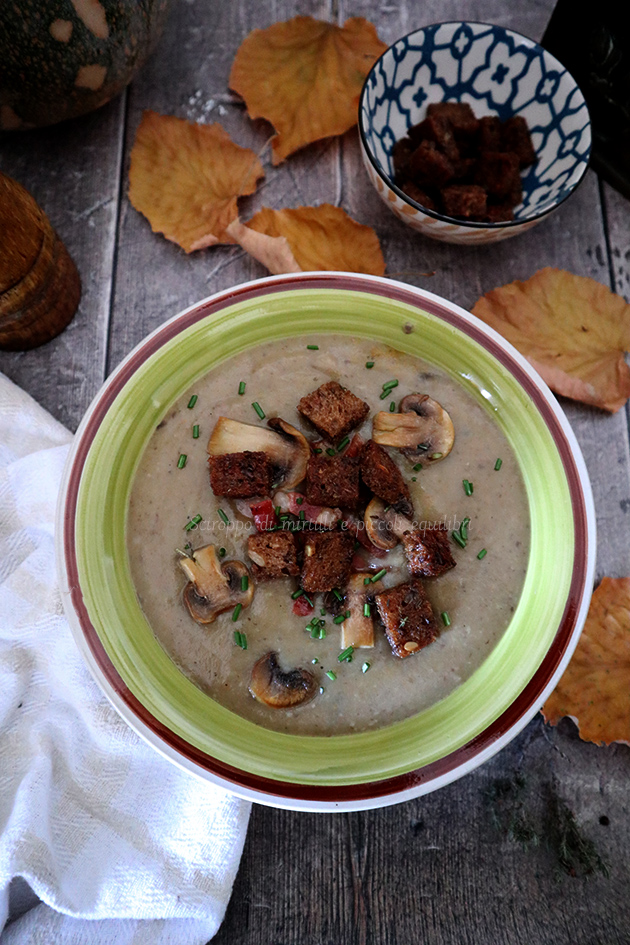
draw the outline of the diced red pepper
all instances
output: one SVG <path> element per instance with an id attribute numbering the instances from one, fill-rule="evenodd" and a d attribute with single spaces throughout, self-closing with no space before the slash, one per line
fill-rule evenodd
<path id="1" fill-rule="evenodd" d="M 298 616 L 303 617 L 309 615 L 314 609 L 314 605 L 308 601 L 306 597 L 303 594 L 295 600 L 293 604 L 293 613 Z"/>
<path id="2" fill-rule="evenodd" d="M 271 499 L 267 499 L 262 502 L 250 506 L 252 513 L 255 526 L 257 531 L 261 532 L 269 530 L 279 524 Z"/>

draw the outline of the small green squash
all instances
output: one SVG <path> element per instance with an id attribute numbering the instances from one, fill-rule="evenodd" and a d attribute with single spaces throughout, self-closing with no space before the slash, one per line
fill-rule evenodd
<path id="1" fill-rule="evenodd" d="M 166 16 L 167 0 L 22 0 L 15 2 L 0 0 L 0 129 L 8 130 L 53 124 L 94 110 L 121 92 L 148 57 L 162 29 Z"/>

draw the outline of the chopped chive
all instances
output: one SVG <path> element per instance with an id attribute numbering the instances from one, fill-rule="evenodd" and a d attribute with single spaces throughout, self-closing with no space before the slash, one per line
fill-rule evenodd
<path id="1" fill-rule="evenodd" d="M 346 609 L 345 614 L 346 619 L 349 619 L 351 615 L 351 611 Z"/>
<path id="2" fill-rule="evenodd" d="M 354 652 L 354 646 L 350 645 L 338 655 L 338 662 L 342 662 L 346 661 L 349 657 L 351 657 Z"/>
<path id="3" fill-rule="evenodd" d="M 328 670 L 325 675 L 330 679 L 333 681 L 337 679 L 335 672 L 331 670 Z"/>
<path id="4" fill-rule="evenodd" d="M 459 533 L 461 537 L 466 542 L 468 538 L 468 526 L 470 522 L 470 517 L 465 517 L 460 526 Z"/>
<path id="5" fill-rule="evenodd" d="M 244 395 L 246 388 L 246 382 L 242 381 L 240 381 L 238 389 L 238 394 L 240 395 Z"/>
<path id="6" fill-rule="evenodd" d="M 399 382 L 398 379 L 392 379 L 382 384 L 383 390 L 390 390 L 398 386 Z"/>
<path id="7" fill-rule="evenodd" d="M 302 592 L 305 599 L 310 606 L 314 606 L 312 601 L 305 592 Z"/>
<path id="8" fill-rule="evenodd" d="M 247 591 L 249 586 L 249 579 L 247 575 L 243 575 L 241 578 L 241 590 L 243 591 Z"/>
<path id="9" fill-rule="evenodd" d="M 422 463 L 416 463 L 413 467 L 413 471 L 417 472 L 418 471 L 422 470 L 422 467 L 423 469 Z"/>
<path id="10" fill-rule="evenodd" d="M 195 405 L 198 399 L 198 395 L 194 394 L 196 395 L 192 395 L 187 405 L 188 409 L 192 409 Z"/>
<path id="11" fill-rule="evenodd" d="M 441 618 L 443 623 L 446 627 L 450 626 L 451 622 L 450 618 L 447 612 L 446 611 L 441 613 Z"/>
<path id="12" fill-rule="evenodd" d="M 416 482 L 417 480 L 417 478 L 416 477 L 412 477 L 411 480 L 412 482 Z"/>
<path id="13" fill-rule="evenodd" d="M 350 440 L 349 436 L 347 436 L 343 438 L 343 439 L 339 444 L 337 448 L 337 452 L 339 453 L 340 452 L 349 444 Z"/>
<path id="14" fill-rule="evenodd" d="M 194 439 L 199 438 L 200 432 L 200 428 L 198 424 L 193 425 L 192 435 Z"/>
<path id="15" fill-rule="evenodd" d="M 368 585 L 371 583 L 371 579 L 370 577 L 366 577 L 365 579 L 364 577 L 364 585 Z"/>
<path id="16" fill-rule="evenodd" d="M 303 504 L 303 502 L 304 500 L 302 496 L 298 496 L 297 498 L 296 496 L 296 504 L 299 505 Z"/>
<path id="17" fill-rule="evenodd" d="M 366 617 L 370 617 L 371 615 L 371 609 L 370 604 L 366 602 L 364 605 L 364 616 Z"/>
<path id="18" fill-rule="evenodd" d="M 319 686 L 319 694 L 322 695 L 326 692 L 325 691 L 324 687 Z"/>
<path id="19" fill-rule="evenodd" d="M 252 405 L 253 408 L 256 412 L 260 419 L 264 419 L 265 417 L 265 413 L 258 402 L 253 402 Z"/>
<path id="20" fill-rule="evenodd" d="M 233 632 L 233 635 L 234 641 L 237 646 L 241 646 L 241 632 L 237 630 Z"/>
<path id="21" fill-rule="evenodd" d="M 344 622 L 347 618 L 346 619 L 345 614 L 340 614 L 333 618 L 333 623 L 337 625 L 339 625 Z"/>
<path id="22" fill-rule="evenodd" d="M 375 362 L 373 361 L 367 361 L 365 365 L 366 368 L 369 369 L 373 368 Z"/>
<path id="23" fill-rule="evenodd" d="M 387 568 L 382 568 L 384 569 L 379 570 L 375 575 L 371 577 L 371 582 L 374 583 L 382 578 L 387 572 Z"/>
<path id="24" fill-rule="evenodd" d="M 319 626 L 312 626 L 310 629 L 310 634 L 312 639 L 320 639 L 320 630 Z"/>
<path id="25" fill-rule="evenodd" d="M 313 452 L 317 455 L 321 455 L 323 453 L 323 449 L 319 448 L 315 448 Z"/>
<path id="26" fill-rule="evenodd" d="M 241 634 L 241 646 L 243 650 L 247 650 L 247 645 L 248 647 L 246 634 L 243 631 Z"/>
<path id="27" fill-rule="evenodd" d="M 389 409 L 392 413 L 396 411 L 396 405 L 395 401 L 391 401 L 390 404 Z"/>
<path id="28" fill-rule="evenodd" d="M 473 493 L 473 483 L 466 479 L 462 481 L 464 491 L 467 496 L 471 496 Z"/>
<path id="29" fill-rule="evenodd" d="M 333 588 L 333 593 L 337 599 L 337 600 L 341 601 L 343 600 L 343 596 L 340 591 L 336 588 Z"/>
<path id="30" fill-rule="evenodd" d="M 366 673 L 369 669 L 371 664 L 367 661 L 362 664 L 362 673 Z"/>
<path id="31" fill-rule="evenodd" d="M 319 346 L 317 345 L 308 345 L 306 346 L 308 350 L 319 350 Z"/>
<path id="32" fill-rule="evenodd" d="M 327 612 L 325 608 L 321 608 L 320 613 L 322 617 L 325 616 L 326 616 Z"/>
<path id="33" fill-rule="evenodd" d="M 301 588 L 292 593 L 291 597 L 294 601 L 295 600 L 304 594 L 303 588 L 302 590 Z"/>
<path id="34" fill-rule="evenodd" d="M 484 548 L 478 553 L 477 558 L 481 560 L 482 559 L 486 556 L 487 552 L 487 549 Z"/>
<path id="35" fill-rule="evenodd" d="M 495 471 L 499 471 L 501 469 L 502 463 L 502 459 L 498 457 L 495 463 L 494 468 Z"/>
<path id="36" fill-rule="evenodd" d="M 326 630 L 325 626 L 320 626 L 319 637 L 319 639 L 325 639 L 326 637 Z"/>
<path id="37" fill-rule="evenodd" d="M 221 519 L 226 525 L 229 524 L 229 519 L 227 515 L 222 508 L 217 509 L 217 513 Z"/>
<path id="38" fill-rule="evenodd" d="M 312 664 L 318 664 L 318 659 L 316 658 L 314 658 L 311 660 Z"/>
<path id="39" fill-rule="evenodd" d="M 223 547 L 222 546 L 219 550 L 219 557 L 223 558 L 224 557 L 226 556 L 227 552 L 225 548 Z"/>
<path id="40" fill-rule="evenodd" d="M 299 520 L 301 521 L 305 521 L 306 517 L 304 510 L 300 510 L 299 515 Z"/>
<path id="41" fill-rule="evenodd" d="M 461 536 L 458 531 L 452 531 L 451 536 L 462 548 L 466 548 L 466 542 Z"/>
<path id="42" fill-rule="evenodd" d="M 433 460 L 437 460 L 441 458 L 442 458 L 443 454 L 442 452 L 436 452 L 432 454 L 431 454 L 430 458 Z"/>
<path id="43" fill-rule="evenodd" d="M 242 605 L 241 603 L 237 603 L 232 614 L 232 621 L 237 621 L 240 615 L 241 609 L 242 609 Z"/>
<path id="44" fill-rule="evenodd" d="M 180 469 L 184 468 L 186 464 L 187 459 L 187 455 L 182 453 L 179 457 L 177 464 L 177 468 Z"/>
<path id="45" fill-rule="evenodd" d="M 201 513 L 195 516 L 184 526 L 186 531 L 189 531 L 201 522 L 202 518 Z"/>
<path id="46" fill-rule="evenodd" d="M 327 448 L 326 451 L 327 455 L 330 456 L 335 456 L 337 452 L 334 448 Z"/>

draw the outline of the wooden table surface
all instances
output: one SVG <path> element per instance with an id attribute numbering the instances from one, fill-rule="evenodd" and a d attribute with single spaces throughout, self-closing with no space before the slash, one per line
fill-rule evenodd
<path id="1" fill-rule="evenodd" d="M 508 748 L 475 772 L 434 794 L 379 811 L 315 816 L 254 806 L 242 864 L 216 945 L 311 945 L 521 943 L 528 945 L 615 945 L 630 942 L 630 819 L 628 815 L 629 747 L 601 748 L 581 742 L 571 721 L 549 729 L 538 715 Z M 124 95 L 88 117 L 48 129 L 5 136 L 0 143 L 0 168 L 23 183 L 43 206 L 76 261 L 83 281 L 83 299 L 73 324 L 57 340 L 34 352 L 0 354 L 0 368 L 73 430 L 108 373 L 150 331 L 183 308 L 216 291 L 266 273 L 237 247 L 218 247 L 189 255 L 155 234 L 127 200 L 129 154 L 143 108 L 196 120 L 220 122 L 241 144 L 261 150 L 271 131 L 264 122 L 251 123 L 226 86 L 235 49 L 250 30 L 301 13 L 342 21 L 356 14 L 372 19 L 386 43 L 424 24 L 458 18 L 495 22 L 540 39 L 553 7 L 553 0 L 426 0 L 422 4 L 409 0 L 256 0 L 172 0 L 170 19 L 156 53 Z M 492 246 L 460 247 L 429 241 L 406 228 L 377 199 L 361 166 L 356 129 L 302 151 L 276 169 L 267 164 L 264 186 L 242 207 L 245 220 L 263 202 L 272 207 L 331 202 L 377 230 L 390 274 L 470 307 L 483 292 L 549 265 L 592 277 L 627 296 L 630 289 L 630 218 L 628 202 L 590 172 L 576 194 L 553 216 L 525 235 Z M 564 401 L 565 409 L 582 447 L 593 484 L 599 532 L 597 577 L 630 575 L 630 464 L 627 409 L 613 416 Z M 495 826 L 489 794 L 516 775 L 524 780 L 522 813 L 550 829 L 543 812 L 551 796 L 561 797 L 610 867 L 610 876 L 559 877 L 553 850 L 545 843 L 527 849 Z"/>

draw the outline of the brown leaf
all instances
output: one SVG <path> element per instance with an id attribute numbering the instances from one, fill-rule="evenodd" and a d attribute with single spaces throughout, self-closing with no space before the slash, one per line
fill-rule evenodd
<path id="1" fill-rule="evenodd" d="M 226 233 L 250 255 L 265 266 L 273 274 L 278 274 L 301 271 L 287 240 L 284 236 L 275 237 L 264 234 L 253 229 L 236 220 L 227 227 Z"/>
<path id="2" fill-rule="evenodd" d="M 221 242 L 234 242 L 224 232 L 230 222 L 238 217 L 237 196 L 253 193 L 258 179 L 264 176 L 262 165 L 253 151 L 236 145 L 219 124 L 203 125 L 145 110 L 138 130 L 131 155 L 129 198 L 133 206 L 148 218 L 153 231 L 163 233 L 166 238 L 180 245 L 187 253 Z"/>
<path id="3" fill-rule="evenodd" d="M 294 151 L 318 139 L 341 134 L 356 124 L 359 95 L 365 78 L 374 62 L 388 48 L 379 39 L 374 25 L 360 17 L 349 18 L 342 27 L 306 16 L 298 16 L 288 21 L 276 23 L 264 30 L 255 29 L 245 39 L 238 50 L 230 73 L 229 86 L 245 100 L 250 118 L 265 118 L 274 125 L 278 133 L 272 142 L 274 164 L 278 164 Z"/>
<path id="4" fill-rule="evenodd" d="M 603 285 L 591 279 L 553 268 L 544 268 L 525 282 L 516 281 L 487 293 L 472 307 L 472 312 L 500 333 L 524 355 L 554 391 L 562 395 L 615 412 L 623 406 L 630 394 L 630 370 L 624 361 L 624 352 L 630 350 L 630 305 Z"/>
<path id="5" fill-rule="evenodd" d="M 277 241 L 266 245 L 277 249 L 273 267 L 241 239 L 237 239 L 245 249 L 265 264 L 274 272 L 326 270 L 337 270 L 384 275 L 385 265 L 378 239 L 373 229 L 356 222 L 340 208 L 327 204 L 316 207 L 302 207 L 290 209 L 274 210 L 264 207 L 250 220 L 245 228 Z M 287 243 L 291 256 L 296 264 L 296 268 L 280 268 L 291 263 L 286 254 Z"/>
<path id="6" fill-rule="evenodd" d="M 630 578 L 614 579 L 605 577 L 593 595 L 584 629 L 572 658 L 556 689 L 541 708 L 546 721 L 554 725 L 564 716 L 569 716 L 577 723 L 581 739 L 601 744 L 620 742 L 630 745 Z"/>

